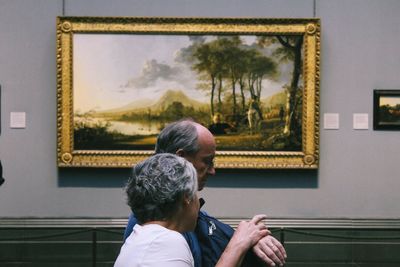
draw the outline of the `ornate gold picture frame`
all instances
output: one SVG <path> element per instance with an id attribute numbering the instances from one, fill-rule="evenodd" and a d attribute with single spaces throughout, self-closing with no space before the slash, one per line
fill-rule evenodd
<path id="1" fill-rule="evenodd" d="M 168 123 L 182 118 L 189 117 L 209 128 L 216 138 L 217 145 L 216 168 L 257 168 L 261 169 L 278 168 L 318 168 L 319 156 L 319 101 L 320 19 L 206 18 L 151 18 L 129 17 L 57 17 L 57 161 L 59 167 L 130 167 L 152 154 L 158 132 Z"/>

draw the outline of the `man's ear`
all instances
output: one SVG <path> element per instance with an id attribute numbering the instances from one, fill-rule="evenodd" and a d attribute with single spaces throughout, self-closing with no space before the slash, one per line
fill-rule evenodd
<path id="1" fill-rule="evenodd" d="M 179 149 L 176 151 L 176 155 L 181 157 L 185 157 L 186 154 L 184 150 L 183 149 Z"/>
<path id="2" fill-rule="evenodd" d="M 189 205 L 191 202 L 192 200 L 186 193 L 183 198 L 183 204 L 185 205 Z"/>

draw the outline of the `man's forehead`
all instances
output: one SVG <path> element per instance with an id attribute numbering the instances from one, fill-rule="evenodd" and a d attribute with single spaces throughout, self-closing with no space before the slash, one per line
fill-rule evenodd
<path id="1" fill-rule="evenodd" d="M 211 138 L 199 138 L 199 152 L 207 154 L 215 154 L 216 149 L 216 145 L 214 140 L 213 137 Z"/>
<path id="2" fill-rule="evenodd" d="M 202 135 L 199 134 L 198 141 L 200 148 L 205 150 L 207 149 L 216 151 L 215 150 L 216 145 L 214 137 L 211 135 L 204 134 Z"/>

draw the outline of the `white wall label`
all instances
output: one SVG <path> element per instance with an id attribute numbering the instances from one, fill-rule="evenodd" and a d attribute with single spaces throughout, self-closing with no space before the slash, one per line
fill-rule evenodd
<path id="1" fill-rule="evenodd" d="M 368 129 L 368 114 L 366 113 L 354 113 L 353 116 L 353 129 Z"/>
<path id="2" fill-rule="evenodd" d="M 324 129 L 339 129 L 339 114 L 337 113 L 325 113 L 324 116 Z"/>
<path id="3" fill-rule="evenodd" d="M 26 126 L 26 113 L 24 112 L 11 112 L 10 115 L 10 128 L 25 128 Z"/>

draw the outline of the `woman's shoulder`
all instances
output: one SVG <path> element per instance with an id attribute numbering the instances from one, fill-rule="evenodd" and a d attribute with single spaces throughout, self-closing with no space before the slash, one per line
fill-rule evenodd
<path id="1" fill-rule="evenodd" d="M 153 236 L 153 237 L 146 250 L 146 256 L 149 256 L 148 261 L 153 262 L 174 263 L 174 266 L 193 266 L 193 258 L 189 247 L 186 241 L 183 236 L 179 233 L 175 231 L 168 229 L 158 225 L 147 225 L 142 228 L 148 228 L 144 231 L 151 231 Z"/>
<path id="2" fill-rule="evenodd" d="M 186 243 L 186 242 L 183 236 L 179 232 L 168 229 L 160 225 L 156 224 L 147 224 L 149 225 L 141 226 L 140 232 L 141 231 L 146 234 L 149 235 L 153 235 L 154 239 L 153 242 L 158 241 L 158 242 L 163 241 L 163 242 L 168 241 L 174 241 L 179 243 L 184 242 L 182 243 Z"/>
<path id="3" fill-rule="evenodd" d="M 133 229 L 133 233 L 129 236 L 121 250 L 119 262 L 119 266 L 129 266 L 122 263 L 130 263 L 130 266 L 146 266 L 179 267 L 186 267 L 194 265 L 194 261 L 186 241 L 180 233 L 176 232 L 155 224 L 139 225 L 137 224 Z"/>

